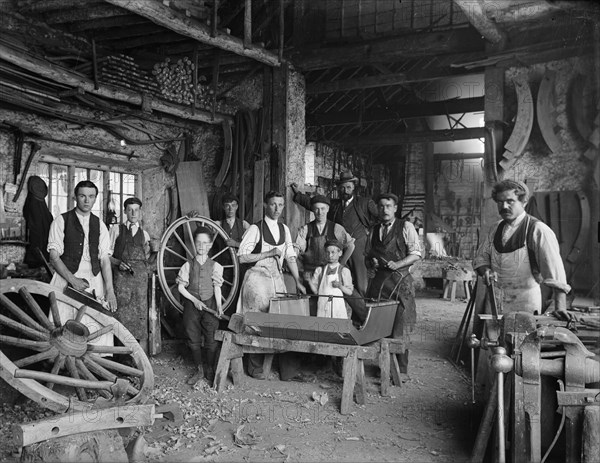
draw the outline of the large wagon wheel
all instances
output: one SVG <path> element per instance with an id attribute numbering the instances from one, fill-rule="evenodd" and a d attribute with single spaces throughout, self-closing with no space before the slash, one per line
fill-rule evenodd
<path id="1" fill-rule="evenodd" d="M 205 226 L 214 231 L 213 247 L 209 256 L 224 267 L 224 282 L 222 286 L 222 305 L 224 313 L 232 305 L 235 299 L 240 277 L 239 266 L 236 249 L 229 247 L 225 243 L 229 236 L 216 222 L 204 217 L 191 217 L 183 216 L 171 224 L 162 236 L 157 261 L 158 275 L 161 286 L 169 302 L 179 311 L 183 313 L 183 306 L 179 298 L 176 279 L 179 270 L 184 263 L 195 258 L 196 251 L 193 239 L 193 233 L 197 226 Z"/>
<path id="2" fill-rule="evenodd" d="M 82 304 L 66 296 L 49 284 L 23 279 L 3 280 L 0 290 L 0 304 L 3 309 L 0 315 L 0 376 L 18 391 L 47 408 L 63 414 L 68 410 L 84 410 L 103 407 L 108 402 L 118 404 L 130 404 L 145 403 L 153 389 L 154 377 L 149 360 L 131 333 L 117 320 Z M 111 333 L 123 346 L 104 346 L 90 343 L 101 336 Z M 73 319 L 65 319 L 59 315 L 59 306 L 70 308 L 75 315 Z M 119 355 L 114 360 L 106 357 L 114 354 Z M 49 305 L 49 311 L 42 308 Z"/>

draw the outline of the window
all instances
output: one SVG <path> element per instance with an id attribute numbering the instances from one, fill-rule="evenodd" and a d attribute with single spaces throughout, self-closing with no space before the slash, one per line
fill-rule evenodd
<path id="1" fill-rule="evenodd" d="M 43 179 L 48 186 L 48 194 L 46 199 L 49 209 L 54 217 L 71 209 L 75 204 L 73 198 L 74 187 L 82 180 L 91 180 L 98 188 L 98 195 L 92 211 L 96 215 L 109 224 L 116 224 L 121 223 L 122 215 L 122 205 L 125 199 L 136 195 L 137 175 L 121 173 L 104 170 L 94 169 L 40 162 L 37 167 L 37 175 Z"/>

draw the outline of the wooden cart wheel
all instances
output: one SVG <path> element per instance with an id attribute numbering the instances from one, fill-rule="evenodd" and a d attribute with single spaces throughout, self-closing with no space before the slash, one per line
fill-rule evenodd
<path id="1" fill-rule="evenodd" d="M 25 279 L 3 280 L 0 292 L 0 376 L 18 391 L 47 408 L 62 413 L 71 410 L 83 410 L 105 407 L 107 403 L 120 404 L 132 404 L 145 403 L 153 389 L 154 377 L 149 360 L 131 333 L 116 319 L 97 311 L 70 298 L 49 284 Z M 104 346 L 90 343 L 95 339 L 110 333 L 122 346 Z M 75 317 L 67 320 L 59 316 L 59 307 L 66 307 L 73 311 Z M 116 358 L 107 358 L 114 354 Z"/>
<path id="2" fill-rule="evenodd" d="M 240 279 L 240 272 L 236 248 L 228 247 L 225 242 L 230 237 L 216 222 L 204 217 L 185 217 L 180 218 L 171 224 L 162 236 L 157 261 L 159 281 L 168 301 L 178 310 L 183 313 L 183 306 L 179 299 L 176 278 L 181 267 L 184 263 L 194 258 L 196 254 L 195 246 L 192 237 L 197 226 L 205 226 L 214 231 L 213 247 L 209 256 L 224 267 L 224 282 L 222 286 L 222 305 L 224 313 L 233 304 Z"/>

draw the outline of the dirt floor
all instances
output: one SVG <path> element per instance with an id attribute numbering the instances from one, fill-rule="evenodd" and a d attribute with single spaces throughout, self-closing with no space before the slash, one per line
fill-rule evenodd
<path id="1" fill-rule="evenodd" d="M 184 413 L 184 421 L 174 424 L 156 422 L 155 426 L 135 430 L 123 439 L 127 442 L 142 432 L 148 444 L 148 459 L 156 461 L 181 462 L 253 462 L 331 461 L 458 462 L 467 461 L 478 424 L 470 397 L 469 375 L 449 361 L 450 348 L 466 306 L 464 301 L 451 302 L 440 298 L 438 292 L 420 295 L 417 302 L 419 320 L 411 338 L 409 373 L 404 375 L 402 387 L 392 387 L 392 397 L 379 396 L 379 368 L 374 363 L 366 363 L 367 389 L 366 405 L 355 405 L 350 415 L 339 414 L 342 382 L 326 362 L 311 357 L 303 364 L 304 382 L 280 382 L 276 368 L 266 382 L 247 377 L 243 385 L 230 386 L 219 395 L 203 381 L 192 388 L 184 382 L 193 370 L 183 345 L 176 343 L 165 344 L 164 352 L 151 359 L 156 379 L 154 398 L 157 404 L 178 403 Z M 0 418 L 0 461 L 17 461 L 20 455 L 13 441 L 11 424 L 53 415 L 24 397 L 15 405 L 2 407 Z"/>

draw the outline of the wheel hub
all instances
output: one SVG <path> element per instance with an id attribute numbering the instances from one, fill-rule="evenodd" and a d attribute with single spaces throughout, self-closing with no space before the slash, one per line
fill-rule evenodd
<path id="1" fill-rule="evenodd" d="M 59 352 L 67 356 L 81 357 L 87 350 L 87 340 L 90 333 L 88 328 L 83 324 L 75 320 L 69 320 L 61 327 L 59 327 L 52 331 L 51 336 L 50 343 L 56 347 Z"/>

